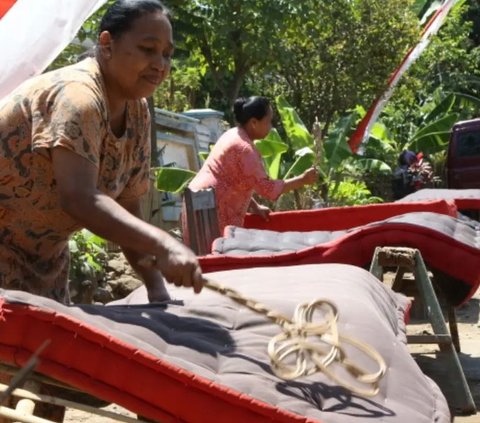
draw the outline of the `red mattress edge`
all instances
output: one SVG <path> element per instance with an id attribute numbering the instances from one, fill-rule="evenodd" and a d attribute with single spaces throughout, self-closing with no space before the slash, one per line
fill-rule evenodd
<path id="1" fill-rule="evenodd" d="M 217 417 L 226 410 L 230 422 L 282 422 L 321 423 L 268 404 L 225 386 L 216 383 L 144 352 L 140 352 L 120 339 L 110 353 L 113 359 L 121 352 L 126 352 L 121 358 L 128 363 L 128 368 L 139 377 L 142 377 L 142 385 L 158 386 L 175 383 L 170 389 L 180 389 L 188 386 L 189 395 L 196 394 L 202 401 L 188 401 L 188 414 L 195 413 L 195 407 L 203 418 L 205 410 L 217 408 Z M 29 322 L 41 320 L 51 325 L 55 319 L 55 329 L 74 333 L 79 351 L 86 348 L 91 348 L 91 344 L 101 345 L 104 353 L 111 347 L 112 336 L 64 314 L 52 313 L 33 306 L 8 303 L 0 296 L 0 360 L 19 367 L 25 365 L 31 355 L 43 342 L 36 343 L 34 338 L 26 345 L 18 345 L 13 334 L 25 331 Z M 105 400 L 119 404 L 136 413 L 149 418 L 159 419 L 163 422 L 194 421 L 187 416 L 173 415 L 161 407 L 154 406 L 134 393 L 128 393 L 104 381 L 98 380 L 83 372 L 49 357 L 48 348 L 40 356 L 39 372 Z M 163 368 L 156 368 L 153 363 L 163 361 Z M 9 324 L 7 333 L 2 328 L 8 320 Z M 214 418 L 208 421 L 223 422 Z M 179 401 L 183 403 L 185 399 L 180 396 Z"/>
<path id="2" fill-rule="evenodd" d="M 354 265 L 362 267 L 368 264 L 373 257 L 374 247 L 366 248 L 364 239 L 375 237 L 379 239 L 375 246 L 401 246 L 419 249 L 427 264 L 459 280 L 470 287 L 469 292 L 457 305 L 461 305 L 475 293 L 480 283 L 480 277 L 477 264 L 478 258 L 473 257 L 468 263 L 474 263 L 474 268 L 466 266 L 466 261 L 462 260 L 464 266 L 452 266 L 450 262 L 445 260 L 445 255 L 436 255 L 430 252 L 439 247 L 431 245 L 435 239 L 450 250 L 455 247 L 460 251 L 476 256 L 478 252 L 472 247 L 454 240 L 432 229 L 406 223 L 389 223 L 358 228 L 332 241 L 292 252 L 260 255 L 211 255 L 198 257 L 203 273 L 244 268 L 260 267 L 280 265 L 287 266 L 303 264 L 324 263 L 341 263 Z M 408 227 L 414 227 L 414 231 L 408 231 Z M 358 243 L 357 248 L 353 247 L 354 243 Z"/>

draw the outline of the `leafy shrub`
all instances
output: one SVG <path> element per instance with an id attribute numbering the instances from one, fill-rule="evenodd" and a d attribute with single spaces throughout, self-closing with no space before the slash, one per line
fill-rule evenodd
<path id="1" fill-rule="evenodd" d="M 329 198 L 331 203 L 340 206 L 362 205 L 366 204 L 379 203 L 383 202 L 383 199 L 372 195 L 365 182 L 347 178 L 339 182 L 338 186 L 330 185 L 329 188 Z"/>
<path id="2" fill-rule="evenodd" d="M 70 266 L 70 280 L 78 280 L 89 279 L 93 281 L 99 281 L 104 277 L 107 260 L 106 241 L 100 237 L 85 229 L 74 234 L 69 241 L 69 247 L 71 259 Z"/>

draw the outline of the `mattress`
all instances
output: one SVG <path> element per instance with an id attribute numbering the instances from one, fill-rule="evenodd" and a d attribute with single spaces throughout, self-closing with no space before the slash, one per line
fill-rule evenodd
<path id="1" fill-rule="evenodd" d="M 316 231 L 291 231 L 281 232 L 257 229 L 227 227 L 223 237 L 215 240 L 212 246 L 212 254 L 198 258 L 204 272 L 233 269 L 276 265 L 280 266 L 316 263 L 343 263 L 366 267 L 371 263 L 376 246 L 399 246 L 415 248 L 420 251 L 427 266 L 442 276 L 439 280 L 448 300 L 454 305 L 459 305 L 470 299 L 477 289 L 480 282 L 480 242 L 478 225 L 473 223 L 444 214 L 425 212 L 412 212 L 346 230 Z"/>
<path id="2" fill-rule="evenodd" d="M 396 201 L 399 204 L 412 203 L 443 200 L 453 202 L 459 210 L 480 210 L 480 189 L 421 189 Z"/>
<path id="3" fill-rule="evenodd" d="M 324 231 L 343 230 L 364 225 L 372 222 L 379 221 L 398 215 L 413 212 L 427 211 L 456 217 L 458 213 L 457 207 L 452 199 L 434 198 L 429 198 L 422 200 L 411 199 L 405 202 L 399 202 L 339 207 L 332 207 L 308 210 L 299 210 L 276 212 L 270 213 L 268 222 L 257 215 L 247 214 L 243 227 L 251 229 L 263 229 L 281 232 L 290 231 L 298 231 L 302 232 L 319 230 Z"/>
<path id="4" fill-rule="evenodd" d="M 407 298 L 392 291 L 363 269 L 344 264 L 314 264 L 301 266 L 253 268 L 212 273 L 207 276 L 290 317 L 298 304 L 320 298 L 333 302 L 339 310 L 338 326 L 340 333 L 351 336 L 374 347 L 386 361 L 387 371 L 379 385 L 380 390 L 375 397 L 362 397 L 342 388 L 321 373 L 288 381 L 279 378 L 272 372 L 267 352 L 267 343 L 281 330 L 275 323 L 219 294 L 204 290 L 200 295 L 178 288 L 171 289 L 174 300 L 164 303 L 146 304 L 146 293 L 143 286 L 123 300 L 107 306 L 97 305 L 64 306 L 49 299 L 18 291 L 0 290 L 0 361 L 19 366 L 24 365 L 33 352 L 48 339 L 50 343 L 40 356 L 38 371 L 104 400 L 115 402 L 145 417 L 162 422 L 321 422 L 325 423 L 368 422 L 450 422 L 450 414 L 444 397 L 436 384 L 422 373 L 408 352 L 406 345 L 404 317 L 409 304 Z M 351 359 L 368 369 L 371 363 L 346 345 L 345 350 Z"/>

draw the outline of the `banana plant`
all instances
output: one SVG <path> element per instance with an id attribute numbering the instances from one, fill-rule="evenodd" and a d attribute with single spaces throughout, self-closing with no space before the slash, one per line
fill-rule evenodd
<path id="1" fill-rule="evenodd" d="M 162 167 L 153 168 L 152 172 L 155 177 L 155 184 L 156 188 L 160 191 L 173 193 L 175 194 L 182 193 L 183 191 L 196 174 L 196 172 L 186 169 L 174 167 L 166 166 Z"/>
<path id="2" fill-rule="evenodd" d="M 290 146 L 282 140 L 276 129 L 274 127 L 265 139 L 255 141 L 256 148 L 258 149 L 264 161 L 267 173 L 272 179 L 287 178 L 300 174 L 313 165 L 315 158 L 315 154 L 311 147 L 313 144 L 313 138 L 306 128 L 294 109 L 290 106 L 280 97 L 277 103 L 282 119 L 285 123 L 284 126 L 293 145 L 300 147 L 293 154 L 293 162 L 289 162 L 282 160 L 286 152 L 290 150 Z M 175 193 L 181 193 L 195 175 L 195 172 L 188 170 L 170 166 L 154 168 L 154 173 L 156 180 L 156 188 L 160 191 Z M 208 154 L 207 152 L 202 152 L 200 157 L 204 161 Z M 283 173 L 282 169 L 287 169 Z"/>
<path id="3" fill-rule="evenodd" d="M 391 172 L 391 168 L 385 163 L 379 160 L 364 157 L 353 154 L 348 145 L 348 139 L 358 119 L 356 111 L 341 117 L 331 127 L 330 133 L 324 139 L 318 134 L 314 135 L 314 131 L 310 132 L 306 127 L 297 113 L 281 95 L 275 99 L 277 107 L 287 139 L 287 144 L 291 146 L 294 152 L 292 161 L 284 163 L 283 168 L 288 169 L 282 177 L 287 178 L 301 173 L 313 165 L 317 167 L 320 176 L 319 187 L 319 195 L 324 203 L 328 203 L 340 188 L 342 183 L 347 181 L 347 177 L 360 174 L 366 170 L 376 170 L 382 172 Z"/>
<path id="4" fill-rule="evenodd" d="M 311 133 L 307 129 L 297 113 L 282 96 L 278 96 L 275 100 L 276 106 L 281 119 L 283 128 L 285 132 L 287 140 L 283 141 L 275 127 L 265 139 L 255 141 L 256 146 L 262 155 L 268 175 L 273 179 L 285 179 L 299 175 L 313 165 L 316 159 L 316 155 L 313 149 L 314 143 L 314 139 Z M 285 153 L 291 150 L 293 152 L 288 158 Z"/>
<path id="5" fill-rule="evenodd" d="M 390 174 L 392 171 L 391 167 L 381 159 L 357 154 L 352 152 L 349 146 L 348 141 L 360 118 L 363 109 L 358 108 L 345 115 L 338 118 L 331 127 L 332 129 L 326 137 L 324 142 L 325 148 L 325 157 L 324 164 L 326 176 L 325 183 L 328 187 L 328 191 L 324 192 L 324 200 L 328 202 L 333 199 L 339 201 L 343 204 L 349 204 L 351 202 L 343 200 L 346 192 L 356 192 L 357 199 L 354 204 L 365 204 L 371 202 L 378 202 L 382 200 L 372 196 L 361 178 L 368 172 L 373 172 L 385 174 Z M 353 191 L 352 187 L 357 187 Z"/>
<path id="6" fill-rule="evenodd" d="M 478 109 L 480 106 L 480 99 L 471 95 L 460 93 L 449 93 L 428 113 L 420 123 L 419 127 L 416 132 L 409 141 L 406 147 L 413 150 L 433 154 L 445 150 L 448 144 L 451 129 L 454 123 L 459 120 L 460 115 L 457 111 L 463 108 L 472 107 Z"/>
<path id="7" fill-rule="evenodd" d="M 321 195 L 324 202 L 328 202 L 328 193 L 336 192 L 329 187 L 333 182 L 337 188 L 347 176 L 351 176 L 351 172 L 341 175 L 347 170 L 356 169 L 354 173 L 360 173 L 367 169 L 373 169 L 385 172 L 391 172 L 390 168 L 382 161 L 354 155 L 348 146 L 348 138 L 358 117 L 355 113 L 340 118 L 335 125 L 331 125 L 332 130 L 325 139 L 316 138 L 306 127 L 296 111 L 283 97 L 279 96 L 275 100 L 287 140 L 283 140 L 276 129 L 272 129 L 266 138 L 254 142 L 263 159 L 267 173 L 272 179 L 285 179 L 299 175 L 314 164 L 319 171 L 320 177 Z M 154 170 L 157 190 L 175 193 L 181 193 L 195 175 L 193 171 L 171 167 L 161 167 Z"/>
<path id="8" fill-rule="evenodd" d="M 458 111 L 469 107 L 478 109 L 480 105 L 480 98 L 461 93 L 435 93 L 432 100 L 423 105 L 420 109 L 420 117 L 413 122 L 409 122 L 411 129 L 406 140 L 402 141 L 402 136 L 395 133 L 395 128 L 387 129 L 381 119 L 376 122 L 366 143 L 366 150 L 370 155 L 383 156 L 390 156 L 392 163 L 404 149 L 408 149 L 430 155 L 445 151 L 447 147 L 452 126 L 461 116 Z M 388 111 L 384 112 L 388 115 Z"/>
<path id="9" fill-rule="evenodd" d="M 288 139 L 291 146 L 294 151 L 305 147 L 312 147 L 313 143 L 313 137 L 306 127 L 298 114 L 292 106 L 287 101 L 283 96 L 277 96 L 275 99 L 276 106 Z"/>
<path id="10" fill-rule="evenodd" d="M 275 128 L 272 129 L 266 138 L 254 142 L 262 157 L 264 162 L 266 171 L 270 178 L 277 179 L 280 177 L 281 165 L 281 160 L 284 153 L 288 151 L 289 148 L 287 144 L 283 142 L 280 136 Z"/>

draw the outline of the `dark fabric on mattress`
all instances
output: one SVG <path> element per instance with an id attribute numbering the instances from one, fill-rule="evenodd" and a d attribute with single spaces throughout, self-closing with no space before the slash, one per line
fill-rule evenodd
<path id="1" fill-rule="evenodd" d="M 370 344 L 379 351 L 387 363 L 388 372 L 380 384 L 381 392 L 373 398 L 358 397 L 338 387 L 321 373 L 289 382 L 283 381 L 272 374 L 267 355 L 268 340 L 279 332 L 279 327 L 253 312 L 216 293 L 205 291 L 198 296 L 186 290 L 171 289 L 177 300 L 166 304 L 137 305 L 147 300 L 143 287 L 122 301 L 110 306 L 64 306 L 47 299 L 16 291 L 1 291 L 3 298 L 0 310 L 0 359 L 22 365 L 46 337 L 52 341 L 41 357 L 40 371 L 72 384 L 89 393 L 120 404 L 148 417 L 166 422 L 313 422 L 343 423 L 355 421 L 414 422 L 450 422 L 446 401 L 436 385 L 422 373 L 408 352 L 405 343 L 404 313 L 408 303 L 406 298 L 391 291 L 364 269 L 346 265 L 326 264 L 218 272 L 210 277 L 287 315 L 292 315 L 296 304 L 326 297 L 339 308 L 339 330 Z M 363 357 L 354 356 L 362 366 L 371 366 Z"/>

